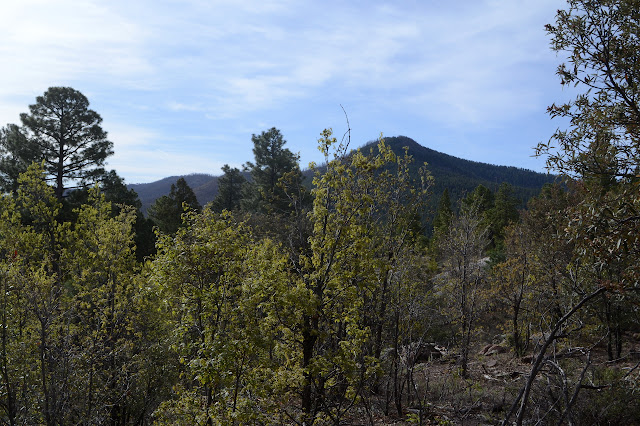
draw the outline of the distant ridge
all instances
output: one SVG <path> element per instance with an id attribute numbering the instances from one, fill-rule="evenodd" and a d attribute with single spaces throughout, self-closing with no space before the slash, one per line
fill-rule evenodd
<path id="1" fill-rule="evenodd" d="M 408 153 L 413 156 L 415 170 L 425 162 L 429 163 L 428 168 L 434 178 L 434 186 L 431 207 L 434 208 L 445 188 L 449 188 L 450 197 L 453 203 L 481 184 L 495 191 L 502 182 L 507 182 L 513 187 L 515 196 L 521 201 L 523 207 L 527 200 L 538 193 L 544 184 L 555 181 L 555 176 L 549 175 L 511 166 L 501 166 L 471 161 L 445 154 L 423 146 L 411 138 L 403 136 L 385 138 L 385 141 L 397 155 L 403 155 L 404 147 L 408 147 Z M 169 194 L 171 185 L 175 183 L 179 178 L 183 177 L 194 191 L 200 203 L 204 205 L 213 200 L 218 193 L 218 176 L 206 174 L 190 174 L 183 176 L 173 176 L 149 183 L 126 185 L 138 193 L 144 212 L 159 197 Z M 375 149 L 378 143 L 374 141 L 364 145 L 361 149 Z M 303 173 L 309 180 L 312 175 L 312 171 L 308 170 Z M 245 178 L 250 176 L 245 172 Z"/>
<path id="2" fill-rule="evenodd" d="M 172 184 L 175 184 L 180 177 L 184 178 L 189 186 L 193 189 L 198 201 L 203 205 L 212 200 L 218 192 L 218 177 L 207 174 L 190 174 L 188 175 L 167 177 L 150 183 L 130 184 L 127 187 L 136 191 L 142 204 L 142 209 L 144 213 L 154 203 L 156 199 L 169 194 Z"/>
<path id="3" fill-rule="evenodd" d="M 408 153 L 413 157 L 415 169 L 426 162 L 428 169 L 434 177 L 433 197 L 437 203 L 444 189 L 448 187 L 450 197 L 453 203 L 482 184 L 495 192 L 503 181 L 513 186 L 514 195 L 521 201 L 522 208 L 526 205 L 526 201 L 537 194 L 544 185 L 555 181 L 557 176 L 537 172 L 517 167 L 488 164 L 459 158 L 422 146 L 412 139 L 405 136 L 385 138 L 385 143 L 398 155 L 403 155 L 404 147 L 408 147 Z M 370 142 L 364 147 L 376 146 L 378 142 Z"/>

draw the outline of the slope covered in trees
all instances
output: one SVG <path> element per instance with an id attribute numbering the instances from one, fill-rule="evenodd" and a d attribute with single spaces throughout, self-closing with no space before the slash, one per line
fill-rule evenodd
<path id="1" fill-rule="evenodd" d="M 385 138 L 386 142 L 396 155 L 403 155 L 404 147 L 408 147 L 408 152 L 415 160 L 414 165 L 420 165 L 427 161 L 429 169 L 434 177 L 433 193 L 437 201 L 445 188 L 449 188 L 449 194 L 454 205 L 467 194 L 471 192 L 480 184 L 494 191 L 503 183 L 509 183 L 513 189 L 513 194 L 520 202 L 520 206 L 524 207 L 527 200 L 538 193 L 544 184 L 553 182 L 555 177 L 541 173 L 509 166 L 499 166 L 465 160 L 445 154 L 423 146 L 410 138 L 402 136 Z M 168 194 L 171 184 L 176 182 L 180 176 L 174 176 L 150 183 L 142 184 L 129 184 L 128 186 L 137 192 L 142 202 L 144 212 L 158 197 Z M 202 174 L 193 174 L 182 176 L 196 194 L 201 205 L 205 205 L 214 199 L 218 193 L 217 182 L 219 177 Z M 314 171 L 306 170 L 302 172 L 305 177 L 306 184 L 310 186 Z M 246 179 L 251 179 L 249 172 L 241 172 Z M 428 208 L 433 211 L 436 206 L 431 203 Z M 368 144 L 361 147 L 367 150 Z M 410 171 L 418 170 L 416 166 Z M 317 168 L 322 171 L 324 167 Z M 372 147 L 377 143 L 372 142 Z"/>
<path id="2" fill-rule="evenodd" d="M 501 166 L 471 161 L 451 156 L 423 146 L 412 139 L 404 136 L 385 137 L 385 141 L 397 155 L 401 155 L 406 147 L 418 166 L 426 162 L 431 173 L 434 177 L 434 186 L 433 191 L 435 199 L 439 199 L 444 190 L 448 190 L 450 198 L 455 205 L 457 201 L 473 191 L 478 185 L 482 185 L 496 192 L 502 183 L 508 183 L 512 188 L 513 194 L 520 202 L 520 207 L 524 207 L 529 199 L 538 193 L 545 184 L 551 183 L 555 180 L 555 176 L 509 166 Z M 375 141 L 371 145 L 375 148 Z"/>
<path id="3" fill-rule="evenodd" d="M 200 204 L 204 205 L 212 200 L 217 193 L 217 177 L 206 174 L 190 174 L 182 176 L 171 176 L 150 183 L 136 184 L 127 184 L 128 188 L 135 190 L 142 204 L 142 210 L 145 212 L 153 203 L 156 199 L 169 194 L 171 185 L 176 183 L 178 179 L 183 178 L 192 189 L 196 195 Z"/>

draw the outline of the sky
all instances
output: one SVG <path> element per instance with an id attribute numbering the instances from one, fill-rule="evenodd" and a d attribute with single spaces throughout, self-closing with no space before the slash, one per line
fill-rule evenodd
<path id="1" fill-rule="evenodd" d="M 220 174 L 223 164 L 239 167 L 253 159 L 251 136 L 274 127 L 281 131 L 290 150 L 300 154 L 302 168 L 312 161 L 323 161 L 316 142 L 324 128 L 332 128 L 339 139 L 350 124 L 352 148 L 381 136 L 408 136 L 424 146 L 465 159 L 544 171 L 545 160 L 533 157 L 535 144 L 548 140 L 559 124 L 546 115 L 546 106 L 569 99 L 554 72 L 563 58 L 552 51 L 543 25 L 554 22 L 557 9 L 566 8 L 563 0 L 398 0 L 394 1 L 296 0 L 23 0 L 0 2 L 0 82 L 0 126 L 20 122 L 19 115 L 51 86 L 69 86 L 83 93 L 103 119 L 102 126 L 114 144 L 115 154 L 108 159 L 107 169 L 113 169 L 129 183 L 150 182 L 169 176 L 197 173 Z"/>

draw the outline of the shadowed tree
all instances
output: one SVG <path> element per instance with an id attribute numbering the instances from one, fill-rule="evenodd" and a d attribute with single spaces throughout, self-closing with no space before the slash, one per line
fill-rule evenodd
<path id="1" fill-rule="evenodd" d="M 10 126 L 12 143 L 5 144 L 6 153 L 3 158 L 12 157 L 18 160 L 19 169 L 35 160 L 44 160 L 48 180 L 53 181 L 56 197 L 62 200 L 66 189 L 79 187 L 91 183 L 104 173 L 103 166 L 107 157 L 113 154 L 113 143 L 107 139 L 107 133 L 100 127 L 102 119 L 98 113 L 89 108 L 89 101 L 81 92 L 69 87 L 51 87 L 43 95 L 36 98 L 36 103 L 28 107 L 31 112 L 20 114 L 24 139 L 15 133 L 16 129 Z M 2 173 L 13 179 L 14 171 L 3 168 Z M 0 166 L 5 167 L 7 163 L 1 162 Z"/>
<path id="2" fill-rule="evenodd" d="M 212 210 L 218 212 L 225 210 L 233 211 L 239 208 L 242 195 L 242 189 L 246 181 L 245 177 L 241 174 L 240 170 L 236 168 L 232 168 L 226 163 L 222 168 L 224 173 L 218 180 L 218 193 L 216 197 L 212 202 Z"/>
<path id="3" fill-rule="evenodd" d="M 170 195 L 159 197 L 149 209 L 148 213 L 149 217 L 158 227 L 163 233 L 175 233 L 182 222 L 181 216 L 184 210 L 186 204 L 188 210 L 200 211 L 201 207 L 193 191 L 184 178 L 179 178 L 175 184 L 171 185 Z"/>
<path id="4" fill-rule="evenodd" d="M 439 243 L 445 236 L 448 233 L 450 225 L 453 219 L 454 215 L 452 208 L 448 189 L 445 189 L 440 199 L 432 225 L 433 225 L 433 229 L 430 248 L 433 253 L 437 253 Z"/>
<path id="5" fill-rule="evenodd" d="M 290 201 L 284 189 L 279 183 L 282 177 L 291 172 L 297 172 L 297 178 L 300 182 L 302 178 L 298 164 L 298 156 L 283 146 L 287 144 L 280 131 L 274 127 L 257 135 L 252 135 L 253 149 L 255 162 L 246 162 L 245 169 L 251 172 L 252 182 L 246 186 L 242 204 L 246 210 L 255 211 L 283 213 L 291 210 Z"/>
<path id="6" fill-rule="evenodd" d="M 18 178 L 20 174 L 25 172 L 31 163 L 40 159 L 40 155 L 35 145 L 29 142 L 24 134 L 16 124 L 10 124 L 0 130 L 0 191 L 7 192 L 16 193 L 18 186 Z"/>

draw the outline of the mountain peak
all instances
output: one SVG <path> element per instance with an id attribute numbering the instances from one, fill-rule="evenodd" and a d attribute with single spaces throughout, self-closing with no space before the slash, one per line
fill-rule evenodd
<path id="1" fill-rule="evenodd" d="M 434 177 L 433 199 L 438 200 L 444 189 L 448 187 L 451 200 L 454 201 L 463 197 L 481 184 L 495 191 L 501 183 L 508 182 L 513 188 L 514 194 L 524 205 L 528 199 L 537 194 L 543 185 L 554 181 L 556 176 L 544 174 L 511 166 L 500 166 L 458 158 L 426 147 L 409 137 L 405 136 L 384 137 L 386 144 L 398 155 L 403 155 L 406 146 L 414 161 L 414 167 L 419 167 L 426 163 L 428 169 Z M 191 174 L 189 175 L 168 177 L 151 183 L 127 185 L 137 192 L 142 203 L 144 211 L 158 198 L 169 193 L 171 185 L 176 182 L 178 178 L 183 177 L 194 191 L 200 203 L 204 205 L 215 198 L 218 190 L 217 185 L 218 177 L 207 174 Z M 370 141 L 362 146 L 361 149 L 371 148 L 375 149 L 378 141 Z"/>

